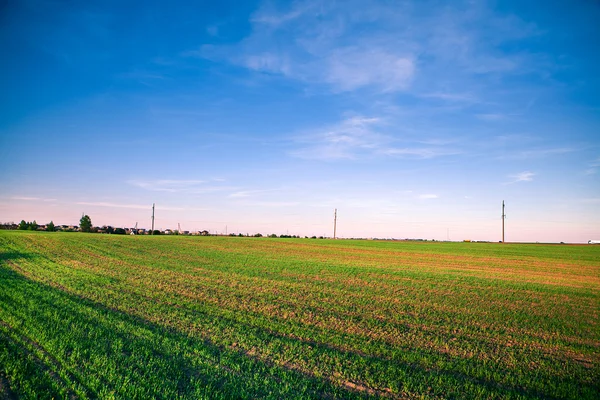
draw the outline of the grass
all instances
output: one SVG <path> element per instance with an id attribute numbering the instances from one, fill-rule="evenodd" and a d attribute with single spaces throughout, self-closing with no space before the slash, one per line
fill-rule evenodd
<path id="1" fill-rule="evenodd" d="M 31 398 L 367 398 L 600 398 L 600 246 L 571 246 L 462 243 L 428 243 L 215 237 L 155 237 L 56 233 L 0 232 L 0 396 Z"/>

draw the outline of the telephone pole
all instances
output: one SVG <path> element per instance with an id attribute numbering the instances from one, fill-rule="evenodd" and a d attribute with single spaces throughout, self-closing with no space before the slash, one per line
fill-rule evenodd
<path id="1" fill-rule="evenodd" d="M 154 228 L 154 220 L 155 218 L 154 213 L 155 209 L 155 205 L 153 202 L 152 211 L 152 228 L 151 233 L 153 236 Z"/>
<path id="2" fill-rule="evenodd" d="M 502 243 L 505 243 L 505 217 L 506 219 L 505 210 L 505 204 L 503 200 L 502 205 Z"/>
<path id="3" fill-rule="evenodd" d="M 336 232 L 337 216 L 337 209 L 335 209 L 334 214 L 334 228 L 333 239 L 336 239 Z"/>

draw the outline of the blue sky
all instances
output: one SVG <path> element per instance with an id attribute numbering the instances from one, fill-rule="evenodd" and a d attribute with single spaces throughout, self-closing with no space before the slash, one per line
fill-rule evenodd
<path id="1" fill-rule="evenodd" d="M 332 235 L 333 209 L 338 208 L 338 236 L 499 241 L 501 234 L 501 202 L 506 200 L 506 240 L 586 242 L 600 237 L 600 38 L 600 5 L 594 1 L 555 2 L 521 1 L 349 1 L 96 2 L 8 1 L 0 12 L 0 45 L 4 56 L 0 68 L 0 221 L 34 220 L 62 224 L 76 223 L 84 212 L 98 225 L 150 227 L 151 203 L 156 203 L 156 227 L 219 232 Z"/>

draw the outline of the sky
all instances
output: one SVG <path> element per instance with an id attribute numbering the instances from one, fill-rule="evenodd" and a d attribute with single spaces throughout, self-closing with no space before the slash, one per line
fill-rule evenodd
<path id="1" fill-rule="evenodd" d="M 600 237 L 600 3 L 593 0 L 559 1 L 325 1 L 59 1 L 7 0 L 0 4 L 0 221 L 77 224 L 83 213 L 90 216 L 94 225 L 150 228 L 153 202 L 156 229 L 208 230 L 213 233 L 248 233 L 332 236 L 336 208 L 338 237 L 415 238 L 442 240 L 501 240 L 502 200 L 506 203 L 506 241 L 583 242 Z"/>

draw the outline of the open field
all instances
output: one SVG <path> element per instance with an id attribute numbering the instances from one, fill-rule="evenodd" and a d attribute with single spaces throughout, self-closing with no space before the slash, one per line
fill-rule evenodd
<path id="1" fill-rule="evenodd" d="M 599 399 L 600 391 L 600 246 L 514 245 L 463 243 L 425 243 L 217 237 L 118 236 L 70 233 L 0 232 L 0 398 L 277 398 L 548 398 Z"/>

